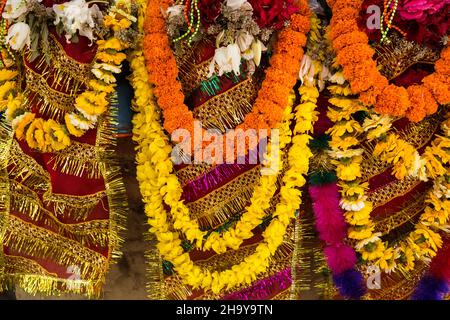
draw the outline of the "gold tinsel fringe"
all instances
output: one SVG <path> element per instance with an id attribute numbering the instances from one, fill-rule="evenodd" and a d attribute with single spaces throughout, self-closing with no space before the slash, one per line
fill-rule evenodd
<path id="1" fill-rule="evenodd" d="M 151 233 L 146 233 L 145 237 L 145 241 L 149 244 L 150 248 L 145 254 L 146 261 L 147 289 L 148 294 L 148 298 L 152 300 L 163 300 L 167 299 L 166 294 L 166 285 L 164 280 L 164 276 L 162 266 L 163 259 L 160 255 L 156 246 L 157 242 L 156 238 Z"/>
<path id="2" fill-rule="evenodd" d="M 96 299 L 100 297 L 102 282 L 93 283 L 92 281 L 84 280 L 75 280 L 61 279 L 48 276 L 28 274 L 19 274 L 9 274 L 2 277 L 0 275 L 0 283 L 1 281 L 0 291 L 4 291 L 13 290 L 17 285 L 26 292 L 31 295 L 41 294 L 57 296 L 64 294 L 84 294 L 89 298 Z"/>

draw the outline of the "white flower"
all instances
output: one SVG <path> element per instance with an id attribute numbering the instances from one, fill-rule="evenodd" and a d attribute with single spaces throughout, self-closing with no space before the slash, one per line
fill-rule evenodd
<path id="1" fill-rule="evenodd" d="M 376 242 L 381 241 L 381 238 L 382 234 L 378 232 L 373 234 L 372 237 L 362 240 L 357 243 L 355 247 L 357 250 L 361 250 L 364 246 L 370 243 L 372 243 Z"/>
<path id="2" fill-rule="evenodd" d="M 175 5 L 170 7 L 166 11 L 168 18 L 171 18 L 182 14 L 184 10 L 184 5 Z"/>
<path id="3" fill-rule="evenodd" d="M 117 74 L 121 73 L 121 68 L 115 65 L 110 64 L 106 63 L 95 63 L 93 66 L 93 68 L 98 69 L 103 69 L 101 70 L 109 71 L 113 73 L 117 73 Z"/>
<path id="4" fill-rule="evenodd" d="M 334 74 L 329 78 L 329 80 L 330 82 L 335 83 L 337 84 L 342 85 L 346 82 L 345 77 L 344 77 L 342 72 L 338 72 Z"/>
<path id="5" fill-rule="evenodd" d="M 327 151 L 328 155 L 331 155 L 329 156 L 336 159 L 347 158 L 351 158 L 353 157 L 362 155 L 364 152 L 364 150 L 362 149 L 348 149 L 344 151 L 339 150 L 335 151 Z"/>
<path id="6" fill-rule="evenodd" d="M 253 42 L 252 45 L 253 56 L 253 60 L 257 67 L 258 66 L 259 66 L 261 60 L 262 52 L 266 51 L 267 49 L 262 42 L 258 39 L 258 40 Z"/>
<path id="7" fill-rule="evenodd" d="M 419 176 L 419 174 L 421 177 L 419 178 L 427 179 L 420 175 L 421 171 L 422 171 L 421 168 L 424 168 L 426 165 L 426 160 L 421 158 L 418 152 L 416 151 L 413 156 L 414 156 L 413 164 L 409 170 L 408 173 L 408 175 L 415 178 Z"/>
<path id="8" fill-rule="evenodd" d="M 254 40 L 254 39 L 253 35 L 252 35 L 247 32 L 239 32 L 236 38 L 236 42 L 238 45 L 241 52 L 244 52 L 248 50 L 251 46 Z"/>
<path id="9" fill-rule="evenodd" d="M 56 18 L 54 22 L 55 25 L 62 24 L 66 33 L 66 37 L 67 43 L 78 31 L 81 36 L 86 36 L 91 42 L 95 39 L 93 32 L 96 22 L 102 20 L 102 14 L 97 5 L 90 6 L 83 0 L 74 0 L 60 4 L 53 5 L 53 9 L 55 13 Z"/>
<path id="10" fill-rule="evenodd" d="M 237 10 L 241 8 L 244 4 L 249 3 L 245 0 L 227 0 L 226 2 L 226 6 L 233 10 Z"/>
<path id="11" fill-rule="evenodd" d="M 366 196 L 361 196 L 356 200 L 348 200 L 344 198 L 340 201 L 340 204 L 341 208 L 347 211 L 357 212 L 358 211 L 362 210 L 365 206 L 365 202 L 367 198 Z"/>
<path id="12" fill-rule="evenodd" d="M 25 116 L 29 114 L 29 112 L 27 112 L 23 113 L 23 114 L 19 116 L 14 118 L 11 122 L 11 127 L 15 130 L 18 125 L 23 119 Z"/>
<path id="13" fill-rule="evenodd" d="M 80 119 L 78 115 L 70 112 L 69 117 L 71 124 L 77 128 L 84 130 L 88 130 L 94 128 L 94 125 L 97 120 L 95 116 L 95 121 L 84 120 L 84 121 Z"/>
<path id="14" fill-rule="evenodd" d="M 25 15 L 28 11 L 27 5 L 27 1 L 21 0 L 7 0 L 4 9 L 2 16 L 4 18 L 11 22 L 11 21 L 19 19 Z"/>
<path id="15" fill-rule="evenodd" d="M 229 45 L 226 47 L 221 47 L 216 49 L 213 59 L 209 67 L 209 76 L 213 76 L 215 69 L 216 64 L 219 69 L 219 77 L 225 73 L 232 72 L 239 76 L 240 72 L 241 53 L 238 45 L 234 43 Z"/>
<path id="16" fill-rule="evenodd" d="M 30 27 L 25 23 L 23 22 L 19 22 L 14 24 L 9 28 L 6 40 L 6 41 L 13 50 L 19 51 L 23 49 L 25 45 L 30 46 L 31 39 L 30 38 Z"/>
<path id="17" fill-rule="evenodd" d="M 299 74 L 299 78 L 302 84 L 306 83 L 307 84 L 313 84 L 313 80 L 315 72 L 312 58 L 307 54 L 305 54 L 302 59 Z"/>

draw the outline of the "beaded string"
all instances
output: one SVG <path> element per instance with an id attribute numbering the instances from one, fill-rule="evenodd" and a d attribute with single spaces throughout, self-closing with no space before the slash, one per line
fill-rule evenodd
<path id="1" fill-rule="evenodd" d="M 189 36 L 188 41 L 188 45 L 191 46 L 191 44 L 198 32 L 200 27 L 200 10 L 198 4 L 198 0 L 184 0 L 183 3 L 185 5 L 184 10 L 184 15 L 187 22 L 188 29 L 184 34 L 174 39 L 174 42 L 178 42 L 188 36 Z"/>
<path id="2" fill-rule="evenodd" d="M 380 42 L 382 43 L 387 40 L 387 35 L 389 31 L 391 28 L 396 30 L 405 37 L 406 35 L 407 34 L 398 27 L 394 25 L 393 26 L 393 21 L 398 8 L 398 4 L 399 0 L 384 0 L 384 8 L 383 13 L 381 19 L 381 27 L 380 25 L 381 33 L 381 38 Z M 386 22 L 386 28 L 382 25 Z"/>

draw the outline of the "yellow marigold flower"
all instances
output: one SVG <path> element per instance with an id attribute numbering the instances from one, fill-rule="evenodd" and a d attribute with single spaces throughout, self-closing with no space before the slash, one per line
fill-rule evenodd
<path id="1" fill-rule="evenodd" d="M 95 79 L 96 80 L 91 80 L 89 81 L 89 85 L 94 91 L 98 91 L 102 92 L 111 93 L 115 91 L 114 86 L 108 84 L 99 80 Z"/>
<path id="2" fill-rule="evenodd" d="M 427 244 L 435 251 L 442 247 L 442 240 L 441 236 L 437 233 L 431 230 L 429 227 L 422 223 L 419 223 L 414 232 L 413 230 L 412 236 L 415 240 L 415 243 L 419 245 L 423 243 Z"/>
<path id="3" fill-rule="evenodd" d="M 32 123 L 35 118 L 35 115 L 32 113 L 28 113 L 24 114 L 19 123 L 18 122 L 15 131 L 16 136 L 18 140 L 21 140 L 25 138 L 25 131 L 28 126 Z"/>
<path id="4" fill-rule="evenodd" d="M 414 269 L 415 263 L 415 259 L 413 250 L 411 250 L 406 243 L 402 243 L 400 248 L 399 255 L 399 261 L 402 263 L 401 268 L 406 271 L 410 271 Z"/>
<path id="5" fill-rule="evenodd" d="M 384 250 L 383 254 L 376 263 L 384 272 L 390 273 L 396 269 L 397 265 L 396 261 L 400 256 L 398 250 L 395 249 L 391 247 Z"/>
<path id="6" fill-rule="evenodd" d="M 345 213 L 345 217 L 347 222 L 352 225 L 357 225 L 359 226 L 369 224 L 370 220 L 370 215 L 372 211 L 373 206 L 371 202 L 365 200 L 364 205 L 364 206 L 361 210 L 357 211 L 350 211 Z"/>
<path id="7" fill-rule="evenodd" d="M 386 115 L 382 115 L 372 114 L 371 117 L 365 119 L 363 126 L 363 130 L 367 132 L 367 137 L 368 141 L 372 141 L 372 140 L 376 139 L 385 134 L 391 129 L 392 125 L 392 121 L 391 117 Z"/>
<path id="8" fill-rule="evenodd" d="M 367 182 L 363 183 L 361 183 L 357 181 L 353 182 L 339 182 L 338 185 L 341 188 L 340 191 L 341 194 L 346 197 L 359 197 L 365 195 L 365 193 L 369 186 Z"/>
<path id="9" fill-rule="evenodd" d="M 70 114 L 66 113 L 64 118 L 67 129 L 70 134 L 76 137 L 82 137 L 85 132 L 86 131 L 77 128 L 73 125 L 70 118 Z"/>
<path id="10" fill-rule="evenodd" d="M 97 41 L 98 49 L 99 51 L 103 51 L 109 49 L 120 51 L 124 48 L 123 47 L 119 39 L 118 39 L 114 37 L 106 40 L 99 40 Z"/>
<path id="11" fill-rule="evenodd" d="M 337 123 L 331 128 L 326 132 L 332 136 L 336 136 L 340 137 L 346 134 L 357 134 L 362 132 L 362 128 L 358 122 L 354 120 L 349 120 L 351 121 L 342 121 Z"/>
<path id="12" fill-rule="evenodd" d="M 304 102 L 308 101 L 315 102 L 316 102 L 318 97 L 319 97 L 319 92 L 317 88 L 313 86 L 301 86 L 298 90 L 301 96 L 301 101 Z"/>
<path id="13" fill-rule="evenodd" d="M 14 118 L 15 118 L 19 115 L 24 113 L 26 111 L 25 110 L 22 106 L 23 99 L 22 101 L 23 96 L 20 94 L 15 97 L 12 96 L 8 97 L 7 108 L 5 114 L 7 121 L 12 122 Z"/>
<path id="14" fill-rule="evenodd" d="M 377 242 L 372 242 L 367 244 L 362 248 L 360 252 L 362 255 L 362 259 L 368 261 L 372 261 L 380 258 L 384 256 L 385 247 L 384 243 L 381 241 L 375 241 Z"/>
<path id="15" fill-rule="evenodd" d="M 332 160 L 332 163 L 336 165 L 336 173 L 339 179 L 346 181 L 352 181 L 362 176 L 361 169 L 362 156 L 358 156 L 350 159 Z"/>
<path id="16" fill-rule="evenodd" d="M 112 72 L 96 68 L 94 68 L 90 71 L 95 75 L 95 77 L 103 81 L 108 84 L 111 84 L 116 83 L 116 79 L 113 74 Z"/>
<path id="17" fill-rule="evenodd" d="M 46 140 L 49 141 L 51 148 L 55 151 L 59 151 L 65 148 L 71 144 L 70 138 L 66 131 L 64 130 L 64 126 L 58 123 L 52 119 L 48 119 L 44 124 L 44 130 L 46 134 Z"/>
<path id="18" fill-rule="evenodd" d="M 17 85 L 16 82 L 12 81 L 7 81 L 0 85 L 0 100 L 7 100 L 10 93 L 15 89 Z"/>
<path id="19" fill-rule="evenodd" d="M 355 137 L 353 136 L 349 136 L 342 138 L 343 137 L 332 136 L 332 139 L 329 144 L 331 148 L 335 150 L 337 149 L 346 150 L 350 148 L 359 144 L 359 140 Z"/>
<path id="20" fill-rule="evenodd" d="M 0 70 L 0 82 L 11 80 L 17 76 L 18 72 L 19 71 L 13 70 L 9 70 L 4 68 Z"/>
<path id="21" fill-rule="evenodd" d="M 130 27 L 132 23 L 128 19 L 124 18 L 118 20 L 110 15 L 105 15 L 103 21 L 105 26 L 109 28 L 111 28 L 115 31 L 119 31 L 123 29 L 126 29 Z"/>
<path id="22" fill-rule="evenodd" d="M 357 240 L 362 240 L 371 237 L 373 233 L 374 227 L 373 223 L 369 223 L 371 224 L 360 226 L 353 226 L 349 228 L 349 238 Z"/>
<path id="23" fill-rule="evenodd" d="M 44 126 L 45 122 L 42 118 L 37 118 L 32 121 L 28 127 L 26 133 L 26 140 L 30 148 L 35 149 L 37 149 L 43 152 L 47 152 L 49 148 L 48 149 L 49 146 L 45 138 Z"/>
<path id="24" fill-rule="evenodd" d="M 103 51 L 101 51 L 97 53 L 96 58 L 100 60 L 105 63 L 112 63 L 116 65 L 120 65 L 122 62 L 122 61 L 126 59 L 126 54 L 125 54 L 121 52 L 114 53 L 110 53 Z"/>

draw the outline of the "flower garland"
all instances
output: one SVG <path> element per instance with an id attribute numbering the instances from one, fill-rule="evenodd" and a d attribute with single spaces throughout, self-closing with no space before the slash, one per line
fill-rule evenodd
<path id="1" fill-rule="evenodd" d="M 385 161 L 394 165 L 401 163 L 397 168 L 397 176 L 404 176 L 408 172 L 426 171 L 426 175 L 436 179 L 433 191 L 428 196 L 427 202 L 428 206 L 425 210 L 415 228 L 404 241 L 392 246 L 382 241 L 379 233 L 373 233 L 375 226 L 370 217 L 372 209 L 372 203 L 367 200 L 366 192 L 369 184 L 360 182 L 361 173 L 362 149 L 347 149 L 358 144 L 358 135 L 363 131 L 367 132 L 368 140 L 384 137 L 391 127 L 391 121 L 389 117 L 376 115 L 372 115 L 366 118 L 362 127 L 355 123 L 351 117 L 337 122 L 329 131 L 332 138 L 330 155 L 336 159 L 332 161 L 336 166 L 336 173 L 339 180 L 338 184 L 341 188 L 341 197 L 340 206 L 346 211 L 345 218 L 349 225 L 348 238 L 359 241 L 354 248 L 361 253 L 363 261 L 373 262 L 386 272 L 390 272 L 399 267 L 406 272 L 413 269 L 416 258 L 425 260 L 434 256 L 442 244 L 441 236 L 435 231 L 444 230 L 450 214 L 446 195 L 448 183 L 446 181 L 447 170 L 444 166 L 450 162 L 450 156 L 446 153 L 450 146 L 450 140 L 446 137 L 439 137 L 426 149 L 421 158 L 414 148 L 393 134 L 389 134 L 387 142 L 383 142 L 375 147 L 374 154 L 382 154 Z M 332 109 L 328 115 L 333 120 L 340 120 L 334 117 L 339 114 L 346 115 L 350 112 L 346 109 L 352 105 L 350 98 L 335 97 L 329 99 L 333 105 L 341 107 L 341 112 Z M 416 158 L 418 156 L 419 160 L 412 160 L 411 163 L 419 163 L 408 167 L 402 160 L 408 157 Z M 344 91 L 330 87 L 330 91 L 335 93 Z M 443 123 L 443 129 L 448 128 L 448 120 Z M 352 142 L 347 144 L 342 143 L 343 139 Z"/>
<path id="2" fill-rule="evenodd" d="M 23 96 L 16 91 L 19 85 L 16 81 L 17 72 L 3 69 L 2 73 L 4 82 L 0 88 L 3 93 L 3 99 L 8 99 L 6 114 L 6 118 L 11 124 L 18 140 L 26 140 L 30 148 L 45 152 L 54 152 L 67 148 L 71 143 L 70 135 L 77 137 L 83 136 L 86 131 L 94 127 L 98 119 L 107 109 L 110 102 L 108 96 L 114 91 L 116 80 L 113 74 L 121 72 L 121 63 L 127 57 L 122 51 L 128 48 L 131 44 L 121 39 L 120 34 L 127 30 L 136 19 L 130 14 L 131 6 L 129 2 L 122 0 L 117 0 L 103 20 L 105 26 L 114 32 L 107 40 L 97 40 L 97 52 L 92 69 L 93 79 L 89 81 L 87 90 L 80 94 L 75 100 L 75 111 L 64 115 L 64 125 L 52 119 L 45 120 L 37 117 L 35 113 L 29 112 L 23 104 Z"/>
<path id="3" fill-rule="evenodd" d="M 435 73 L 424 78 L 421 85 L 414 85 L 406 88 L 393 85 L 378 71 L 376 63 L 372 58 L 374 51 L 367 43 L 369 37 L 362 31 L 358 31 L 357 19 L 363 0 L 328 0 L 333 13 L 328 36 L 336 53 L 337 62 L 342 66 L 344 75 L 351 85 L 352 92 L 360 95 L 360 100 L 367 105 L 374 105 L 377 112 L 395 116 L 405 116 L 412 121 L 419 121 L 428 115 L 435 113 L 438 108 L 438 104 L 445 105 L 450 103 L 450 46 L 446 46 L 441 53 L 441 58 L 435 63 Z"/>
<path id="4" fill-rule="evenodd" d="M 150 231 L 154 233 L 159 241 L 158 248 L 163 258 L 171 261 L 183 282 L 196 288 L 200 288 L 218 293 L 224 288 L 230 289 L 241 284 L 249 283 L 255 279 L 256 275 L 266 270 L 270 262 L 270 258 L 282 242 L 285 231 L 301 201 L 301 191 L 297 189 L 305 184 L 305 180 L 303 176 L 307 171 L 311 154 L 307 145 L 311 137 L 306 132 L 312 129 L 313 112 L 297 107 L 295 114 L 297 122 L 288 156 L 289 168 L 283 178 L 283 185 L 280 191 L 281 199 L 274 212 L 272 221 L 263 234 L 264 240 L 257 247 L 254 254 L 248 257 L 241 263 L 225 271 L 217 272 L 202 269 L 193 263 L 188 254 L 184 252 L 177 232 L 171 231 L 171 227 L 167 220 L 167 213 L 164 205 L 175 206 L 169 175 L 172 169 L 170 158 L 170 146 L 167 138 L 159 122 L 160 118 L 153 93 L 153 88 L 148 84 L 149 77 L 145 70 L 145 62 L 141 52 L 136 51 L 130 64 L 133 70 L 131 82 L 136 92 L 135 106 L 139 113 L 134 117 L 134 139 L 139 143 L 137 174 L 145 206 L 145 211 L 149 217 Z"/>
<path id="5" fill-rule="evenodd" d="M 295 84 L 303 53 L 302 47 L 306 44 L 306 35 L 310 27 L 310 13 L 307 1 L 301 0 L 297 5 L 299 12 L 292 15 L 289 26 L 280 31 L 274 54 L 270 61 L 271 66 L 267 69 L 265 79 L 254 105 L 252 112 L 247 115 L 244 122 L 237 127 L 244 130 L 252 129 L 258 132 L 258 128 L 269 130 L 274 127 L 282 120 L 283 111 L 288 104 L 288 98 L 290 90 Z M 181 85 L 178 80 L 178 68 L 173 54 L 171 50 L 166 30 L 166 24 L 163 14 L 172 2 L 171 0 L 150 0 L 147 8 L 145 24 L 144 54 L 146 58 L 148 72 L 150 81 L 155 85 L 155 94 L 159 105 L 163 111 L 164 121 L 164 127 L 170 135 L 177 129 L 189 130 L 190 137 L 194 137 L 194 118 L 192 113 L 184 103 L 184 96 L 181 91 Z M 210 143 L 205 141 L 205 145 L 199 146 L 191 145 L 191 150 L 183 150 L 188 152 L 205 147 Z M 253 150 L 257 145 L 249 145 L 246 150 Z M 233 143 L 235 159 L 238 151 Z M 234 138 L 227 137 L 227 141 Z M 224 145 L 232 145 L 228 143 Z"/>

